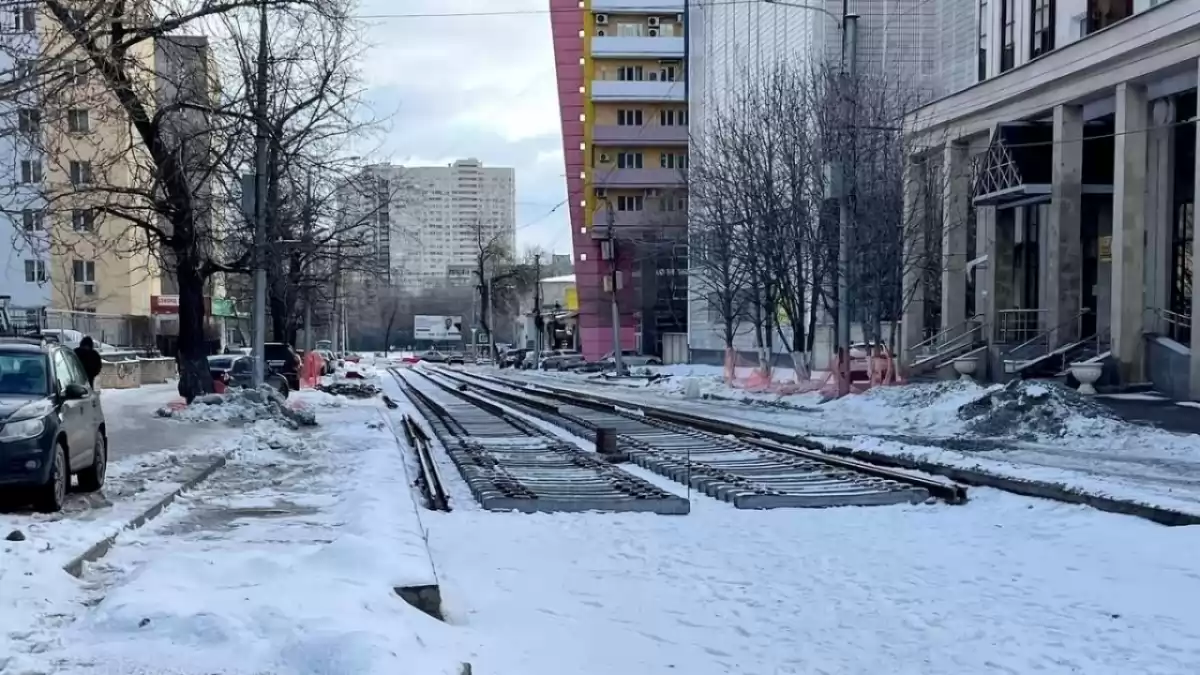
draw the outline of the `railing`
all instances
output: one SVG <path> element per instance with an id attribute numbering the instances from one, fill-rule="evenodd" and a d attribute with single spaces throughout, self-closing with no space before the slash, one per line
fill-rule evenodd
<path id="1" fill-rule="evenodd" d="M 1009 344 L 1018 343 L 1024 346 L 1040 337 L 1040 326 L 1044 323 L 1042 317 L 1050 310 L 1038 309 L 1010 309 L 997 311 L 997 344 Z"/>
<path id="2" fill-rule="evenodd" d="M 1153 307 L 1150 311 L 1153 319 L 1148 324 L 1149 332 L 1153 332 L 1187 346 L 1190 346 L 1190 337 L 1192 325 L 1191 316 Z"/>
<path id="3" fill-rule="evenodd" d="M 918 361 L 950 352 L 970 345 L 977 341 L 982 339 L 983 314 L 977 314 L 961 323 L 950 327 L 915 345 L 912 349 L 913 360 Z"/>
<path id="4" fill-rule="evenodd" d="M 1066 327 L 1074 325 L 1076 329 L 1075 335 L 1080 336 L 1083 318 L 1092 311 L 1088 308 L 1084 308 L 1080 312 L 1051 328 L 1035 332 L 1031 337 L 1006 352 L 1004 356 L 1027 361 L 1035 360 L 1050 353 L 1055 348 L 1063 345 L 1053 345 L 1052 336 Z M 1044 348 L 1036 356 L 1028 357 L 1023 355 L 1031 346 L 1039 346 Z M 1005 311 L 1044 312 L 1048 310 L 1007 310 Z"/>

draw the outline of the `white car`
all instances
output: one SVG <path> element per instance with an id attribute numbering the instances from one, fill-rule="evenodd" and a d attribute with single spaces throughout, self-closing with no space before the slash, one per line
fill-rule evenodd
<path id="1" fill-rule="evenodd" d="M 72 349 L 77 348 L 85 335 L 80 331 L 72 329 L 44 329 L 39 332 L 42 336 Z M 122 351 L 109 344 L 94 340 L 96 350 L 101 353 Z"/>

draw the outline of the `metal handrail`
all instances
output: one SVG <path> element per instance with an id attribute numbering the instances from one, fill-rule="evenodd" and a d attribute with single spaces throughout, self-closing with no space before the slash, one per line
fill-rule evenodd
<path id="1" fill-rule="evenodd" d="M 913 346 L 912 350 L 914 353 L 939 342 L 943 337 L 952 332 L 954 332 L 984 317 L 982 313 L 978 313 L 958 324 L 947 328 L 925 340 Z M 975 330 L 978 326 L 969 328 L 967 332 Z M 956 334 L 955 338 L 959 337 Z"/>
<path id="2" fill-rule="evenodd" d="M 1178 341 L 1186 333 L 1190 342 L 1190 332 L 1192 329 L 1192 316 L 1175 312 L 1159 308 L 1151 308 L 1151 310 L 1158 321 L 1166 327 L 1165 336 L 1173 340 Z"/>
<path id="3" fill-rule="evenodd" d="M 1014 333 L 1021 337 L 1032 334 L 1036 337 L 1041 315 L 1049 311 L 1044 309 L 1008 309 L 997 311 L 996 339 L 999 344 L 1008 344 L 1008 333 Z M 1017 323 L 1016 328 L 1011 324 Z"/>
<path id="4" fill-rule="evenodd" d="M 1040 332 L 1028 340 L 1005 352 L 1006 356 L 1014 353 L 1024 348 L 1034 344 L 1043 338 L 1047 338 L 1058 330 L 1075 322 L 1081 321 L 1082 317 L 1091 312 L 1090 308 L 1085 307 L 1079 313 L 1051 328 Z"/>

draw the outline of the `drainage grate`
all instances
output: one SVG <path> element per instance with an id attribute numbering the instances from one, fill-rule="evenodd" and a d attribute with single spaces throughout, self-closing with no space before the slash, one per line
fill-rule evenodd
<path id="1" fill-rule="evenodd" d="M 687 514 L 691 508 L 687 500 L 667 492 L 557 438 L 522 420 L 448 390 L 429 376 L 416 376 L 392 371 L 438 438 L 483 508 L 496 511 L 545 512 L 583 511 L 650 512 L 668 515 Z"/>

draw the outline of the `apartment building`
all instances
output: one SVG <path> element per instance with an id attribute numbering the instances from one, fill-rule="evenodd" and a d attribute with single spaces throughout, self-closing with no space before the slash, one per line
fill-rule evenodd
<path id="1" fill-rule="evenodd" d="M 406 167 L 389 164 L 367 166 L 354 183 L 343 190 L 343 202 L 348 206 L 347 217 L 364 222 L 369 229 L 370 246 L 381 270 L 386 270 L 392 286 L 412 294 L 446 285 L 464 285 L 476 283 L 473 272 L 482 246 L 497 247 L 515 254 L 516 185 L 514 168 L 486 167 L 477 159 L 462 159 L 441 167 Z"/>
<path id="2" fill-rule="evenodd" d="M 580 339 L 585 357 L 597 359 L 613 349 L 613 297 L 615 293 L 621 348 L 661 354 L 664 340 L 686 340 L 686 181 L 688 126 L 686 60 L 686 9 L 684 0 L 550 0 L 578 293 Z"/>
<path id="3" fill-rule="evenodd" d="M 0 112 L 10 133 L 0 134 L 0 164 L 11 172 L 0 191 L 0 241 L 5 249 L 0 260 L 0 294 L 10 296 L 12 306 L 34 310 L 50 306 L 51 301 L 49 236 L 45 228 L 43 213 L 45 206 L 40 187 L 34 180 L 39 177 L 45 162 L 41 161 L 40 118 L 28 111 L 37 110 L 32 95 L 22 94 L 15 99 L 10 98 L 0 103 Z M 6 47 L 0 50 L 0 72 L 16 72 L 15 59 L 26 53 L 36 53 L 38 42 L 36 9 L 32 6 L 0 9 L 0 38 Z"/>
<path id="4" fill-rule="evenodd" d="M 731 3 L 724 0 L 689 0 L 689 104 L 693 142 L 703 143 L 716 117 L 750 87 L 763 84 L 779 67 L 798 73 L 825 65 L 839 68 L 843 57 L 842 13 L 859 14 L 857 58 L 859 71 L 917 101 L 974 81 L 972 72 L 938 56 L 973 54 L 973 45 L 945 41 L 943 34 L 956 35 L 955 27 L 973 27 L 974 16 L 969 0 L 819 0 L 800 3 Z M 693 361 L 719 363 L 725 358 L 720 314 L 701 290 L 694 291 L 689 302 L 688 343 Z M 814 357 L 822 368 L 831 351 L 832 318 L 824 318 L 818 331 Z M 748 354 L 755 350 L 752 333 L 747 328 L 735 340 L 735 349 Z M 704 289 L 704 282 L 693 283 L 693 289 Z M 692 269 L 693 278 L 701 271 Z"/>
<path id="5" fill-rule="evenodd" d="M 908 162 L 914 179 L 906 184 L 906 211 L 937 214 L 942 224 L 940 240 L 914 250 L 934 249 L 941 283 L 932 283 L 929 275 L 910 274 L 904 285 L 913 298 L 903 317 L 904 345 L 910 367 L 917 372 L 943 369 L 957 359 L 977 359 L 988 378 L 1057 376 L 1081 360 L 1105 363 L 1105 380 L 1115 383 L 1153 382 L 1160 390 L 1181 398 L 1200 398 L 1200 335 L 1190 324 L 1197 308 L 1192 282 L 1195 255 L 1194 216 L 1197 187 L 1197 82 L 1200 69 L 1200 5 L 1190 0 L 976 0 L 976 23 L 969 33 L 977 47 L 971 59 L 978 82 L 911 112 L 905 125 L 916 150 Z M 940 185 L 922 185 L 920 166 L 939 166 Z"/>

